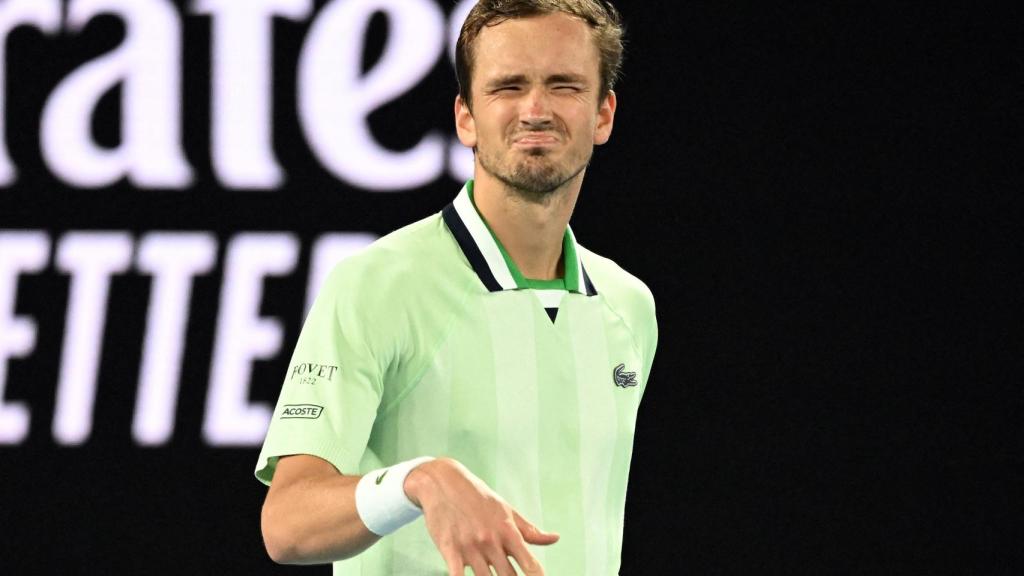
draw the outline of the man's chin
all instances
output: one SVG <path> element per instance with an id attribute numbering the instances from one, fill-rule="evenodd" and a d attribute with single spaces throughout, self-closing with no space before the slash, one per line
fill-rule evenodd
<path id="1" fill-rule="evenodd" d="M 567 182 L 572 176 L 561 170 L 550 157 L 549 151 L 541 148 L 542 154 L 523 157 L 505 170 L 492 170 L 489 162 L 483 162 L 481 167 L 511 189 L 532 200 L 537 201 L 547 197 Z"/>
<path id="2" fill-rule="evenodd" d="M 508 178 L 505 183 L 520 191 L 536 197 L 540 197 L 545 196 L 555 191 L 565 182 L 565 178 L 561 174 L 557 174 L 551 171 L 540 171 L 532 170 L 530 171 L 521 171 Z"/>

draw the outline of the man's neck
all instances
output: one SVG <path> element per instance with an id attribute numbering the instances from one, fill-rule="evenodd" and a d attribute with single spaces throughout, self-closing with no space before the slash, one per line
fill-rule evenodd
<path id="1" fill-rule="evenodd" d="M 529 198 L 516 191 L 510 189 L 503 183 L 479 168 L 474 181 L 473 195 L 476 207 L 525 278 L 539 280 L 549 280 L 564 277 L 563 248 L 563 238 L 582 184 L 582 173 L 562 187 L 538 201 Z"/>

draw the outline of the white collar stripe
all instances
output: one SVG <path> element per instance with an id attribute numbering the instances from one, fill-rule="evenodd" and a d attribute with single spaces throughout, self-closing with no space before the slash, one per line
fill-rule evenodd
<path id="1" fill-rule="evenodd" d="M 499 249 L 486 224 L 478 214 L 467 192 L 464 187 L 454 202 L 454 206 L 457 213 L 469 232 L 484 258 L 492 274 L 503 290 L 515 290 L 517 286 Z"/>
<path id="2" fill-rule="evenodd" d="M 441 215 L 472 267 L 488 290 L 493 292 L 519 289 L 508 263 L 495 238 L 475 207 L 470 196 L 467 182 L 453 202 L 443 209 Z M 597 292 L 585 269 L 581 252 L 571 228 L 567 226 L 567 234 L 576 257 L 576 286 L 567 285 L 566 289 L 588 296 L 596 296 Z"/>
<path id="3" fill-rule="evenodd" d="M 568 227 L 568 231 L 572 244 L 575 248 L 576 256 L 577 280 L 578 286 L 577 288 L 579 292 L 584 294 L 589 295 L 587 287 L 585 285 L 585 276 L 582 263 L 582 256 L 579 245 L 576 240 L 571 228 L 572 227 Z"/>

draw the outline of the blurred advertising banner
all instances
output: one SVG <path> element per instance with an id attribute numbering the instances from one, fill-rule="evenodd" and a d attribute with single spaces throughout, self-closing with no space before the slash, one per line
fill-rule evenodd
<path id="1" fill-rule="evenodd" d="M 262 441 L 295 337 L 323 276 L 339 261 L 387 232 L 440 209 L 471 174 L 473 154 L 456 140 L 452 123 L 454 42 L 471 1 L 452 3 L 430 0 L 192 0 L 5 0 L 0 3 L 0 335 L 0 445 L 19 446 L 34 437 L 55 445 L 76 446 L 89 442 L 100 427 L 139 446 L 161 446 L 183 433 L 211 446 L 254 447 Z"/>

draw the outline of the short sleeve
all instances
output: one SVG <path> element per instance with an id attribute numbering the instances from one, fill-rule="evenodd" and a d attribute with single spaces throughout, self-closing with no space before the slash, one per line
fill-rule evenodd
<path id="1" fill-rule="evenodd" d="M 387 335 L 382 333 L 386 323 L 374 321 L 374 292 L 366 286 L 367 282 L 358 265 L 347 260 L 337 266 L 327 278 L 305 321 L 293 353 L 256 467 L 255 475 L 263 483 L 270 484 L 279 457 L 296 454 L 314 455 L 328 461 L 342 474 L 356 474 L 369 437 L 382 396 L 384 374 L 390 358 Z"/>
<path id="2" fill-rule="evenodd" d="M 644 359 L 643 382 L 642 381 L 641 396 L 645 390 L 652 367 L 657 346 L 658 338 L 658 329 L 654 299 L 649 289 L 645 287 L 644 295 L 646 313 L 643 317 L 644 321 L 642 324 L 643 335 Z"/>

